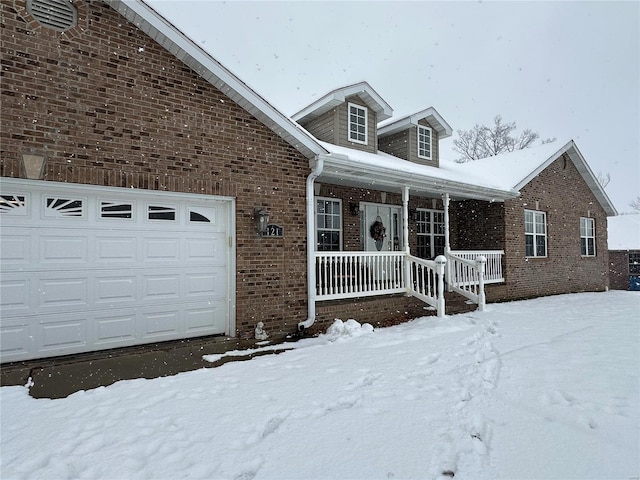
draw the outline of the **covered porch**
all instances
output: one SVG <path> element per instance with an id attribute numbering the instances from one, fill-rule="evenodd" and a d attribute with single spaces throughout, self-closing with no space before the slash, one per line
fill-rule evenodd
<path id="1" fill-rule="evenodd" d="M 388 161 L 379 155 L 359 154 L 355 157 L 336 152 L 318 158 L 307 183 L 307 191 L 310 247 L 308 276 L 310 303 L 323 302 L 333 300 L 401 294 L 414 297 L 437 310 L 438 316 L 445 316 L 445 290 L 456 292 L 482 308 L 485 304 L 485 285 L 504 282 L 502 262 L 504 249 L 483 249 L 465 250 L 452 248 L 450 233 L 450 203 L 456 200 L 478 200 L 488 202 L 500 202 L 518 195 L 516 191 L 507 191 L 463 181 L 451 170 L 414 164 L 391 157 Z M 330 185 L 375 190 L 384 200 L 387 193 L 400 200 L 400 205 L 389 203 L 354 202 L 345 198 L 352 215 L 359 215 L 361 241 L 359 251 L 347 251 L 334 245 L 329 250 L 318 241 L 316 201 L 320 192 L 319 185 Z M 424 250 L 417 254 L 415 242 L 409 240 L 409 221 L 415 217 L 415 209 L 410 209 L 410 202 L 414 203 L 418 199 L 436 201 L 441 208 L 443 242 L 434 258 L 425 258 Z M 381 225 L 371 222 L 373 216 L 367 208 L 392 207 L 395 216 L 376 216 Z"/>

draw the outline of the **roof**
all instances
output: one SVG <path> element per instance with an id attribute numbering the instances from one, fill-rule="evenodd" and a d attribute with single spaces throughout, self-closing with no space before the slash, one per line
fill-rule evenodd
<path id="1" fill-rule="evenodd" d="M 376 112 L 378 121 L 384 120 L 392 116 L 393 110 L 382 98 L 368 83 L 363 81 L 356 84 L 336 89 L 328 93 L 313 103 L 294 114 L 291 118 L 296 121 L 303 123 L 318 117 L 328 111 L 345 102 L 346 98 L 352 96 L 356 95 L 370 108 Z"/>
<path id="2" fill-rule="evenodd" d="M 519 191 L 553 162 L 566 153 L 574 164 L 581 175 L 608 216 L 613 216 L 617 214 L 616 210 L 609 198 L 593 173 L 573 140 L 563 143 L 555 142 L 502 154 L 461 164 L 441 160 L 439 165 L 449 168 L 480 178 L 484 181 L 492 181 L 497 186 L 504 189 L 514 189 Z"/>
<path id="3" fill-rule="evenodd" d="M 433 107 L 431 107 L 413 114 L 404 116 L 394 120 L 394 119 L 379 124 L 378 129 L 378 134 L 379 138 L 399 132 L 417 125 L 420 120 L 425 119 L 438 133 L 439 138 L 442 139 L 452 135 L 452 128 Z"/>
<path id="4" fill-rule="evenodd" d="M 399 192 L 407 185 L 412 195 L 431 196 L 449 193 L 453 199 L 478 199 L 490 201 L 502 201 L 519 196 L 517 191 L 509 188 L 503 189 L 494 182 L 461 172 L 454 168 L 428 166 L 404 160 L 383 152 L 371 153 L 323 142 L 319 143 L 331 153 L 318 157 L 323 163 L 323 169 L 319 181 L 328 180 L 335 184 L 365 188 L 374 188 Z"/>
<path id="5" fill-rule="evenodd" d="M 608 250 L 640 250 L 640 214 L 624 214 L 608 218 Z"/>
<path id="6" fill-rule="evenodd" d="M 305 132 L 294 122 L 283 114 L 216 60 L 198 45 L 151 7 L 141 0 L 102 0 L 152 38 L 199 75 L 222 92 L 308 158 L 311 159 L 325 151 L 312 136 Z"/>

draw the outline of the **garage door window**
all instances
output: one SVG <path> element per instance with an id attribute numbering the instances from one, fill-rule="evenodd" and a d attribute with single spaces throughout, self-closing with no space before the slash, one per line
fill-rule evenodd
<path id="1" fill-rule="evenodd" d="M 112 202 L 108 201 L 102 201 L 100 209 L 100 217 L 106 219 L 133 219 L 133 204 L 129 203 Z"/>
<path id="2" fill-rule="evenodd" d="M 147 211 L 147 216 L 148 220 L 176 221 L 176 207 L 166 206 L 149 205 Z"/>
<path id="3" fill-rule="evenodd" d="M 44 216 L 51 218 L 76 217 L 79 218 L 84 217 L 84 202 L 80 199 L 74 199 L 54 197 L 46 197 Z"/>
<path id="4" fill-rule="evenodd" d="M 0 213 L 9 213 L 14 215 L 28 216 L 28 211 L 26 203 L 26 197 L 22 195 L 4 195 L 0 197 Z"/>

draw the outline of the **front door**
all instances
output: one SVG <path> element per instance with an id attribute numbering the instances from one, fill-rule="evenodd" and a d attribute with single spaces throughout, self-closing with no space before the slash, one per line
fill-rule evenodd
<path id="1" fill-rule="evenodd" d="M 363 242 L 363 247 L 365 251 L 381 252 L 386 251 L 397 251 L 402 250 L 402 234 L 401 207 L 391 205 L 363 203 L 364 210 L 362 230 Z"/>

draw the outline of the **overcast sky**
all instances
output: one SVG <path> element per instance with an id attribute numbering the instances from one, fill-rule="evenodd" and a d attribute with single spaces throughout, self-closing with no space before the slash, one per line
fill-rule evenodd
<path id="1" fill-rule="evenodd" d="M 630 211 L 629 203 L 640 194 L 640 2 L 485 2 L 442 2 L 414 1 L 352 2 L 330 1 L 319 2 L 147 0 L 152 6 L 285 115 L 291 115 L 333 89 L 366 80 L 394 110 L 394 116 L 411 113 L 433 106 L 456 131 L 491 122 L 498 113 L 507 121 L 517 121 L 518 131 L 529 127 L 543 138 L 574 139 L 593 171 L 612 175 L 606 191 L 619 212 Z M 454 136 L 442 141 L 442 157 L 457 158 L 451 147 Z"/>

